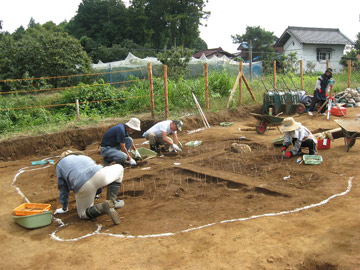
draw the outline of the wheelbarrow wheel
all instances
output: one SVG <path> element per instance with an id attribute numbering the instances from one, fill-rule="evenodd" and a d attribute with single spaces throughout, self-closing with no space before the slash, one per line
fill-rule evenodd
<path id="1" fill-rule="evenodd" d="M 261 135 L 262 134 L 264 134 L 267 128 L 267 122 L 264 120 L 259 120 L 256 126 L 256 132 Z"/>
<path id="2" fill-rule="evenodd" d="M 297 105 L 296 109 L 296 113 L 301 114 L 305 113 L 306 109 L 305 105 L 301 103 Z"/>
<path id="3" fill-rule="evenodd" d="M 347 137 L 345 135 L 344 139 L 345 145 L 345 149 L 347 153 L 354 144 L 355 144 L 356 140 L 356 133 L 352 135 L 353 136 Z"/>

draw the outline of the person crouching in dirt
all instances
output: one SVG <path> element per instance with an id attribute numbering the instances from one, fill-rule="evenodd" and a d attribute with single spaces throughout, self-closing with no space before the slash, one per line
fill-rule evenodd
<path id="1" fill-rule="evenodd" d="M 332 77 L 332 70 L 333 69 L 329 68 L 317 79 L 313 97 L 312 102 L 309 108 L 308 114 L 312 116 L 314 114 L 311 112 L 316 111 L 316 107 L 315 109 L 317 103 L 321 106 L 326 102 L 327 96 L 327 92 L 328 92 L 330 88 L 329 81 Z M 326 110 L 326 106 L 323 106 L 320 112 L 323 116 L 324 115 Z"/>
<path id="2" fill-rule="evenodd" d="M 160 145 L 164 145 L 168 146 L 168 150 L 171 152 L 173 151 L 177 152 L 182 150 L 179 146 L 178 147 L 179 143 L 177 133 L 177 131 L 182 131 L 183 122 L 180 120 L 166 120 L 157 123 L 145 132 L 145 138 L 149 141 L 150 145 L 150 149 L 159 153 L 160 151 Z M 173 141 L 169 136 L 167 136 L 172 134 L 174 139 Z"/>
<path id="3" fill-rule="evenodd" d="M 124 124 L 122 123 L 112 127 L 105 133 L 102 139 L 101 144 L 100 153 L 103 157 L 104 162 L 105 166 L 110 165 L 113 161 L 119 164 L 124 165 L 128 162 L 132 166 L 138 165 L 129 152 L 132 148 L 135 152 L 135 159 L 141 159 L 141 155 L 136 148 L 133 142 L 133 139 L 128 135 L 140 130 L 140 120 L 136 118 L 131 118 L 128 122 Z"/>
<path id="4" fill-rule="evenodd" d="M 114 224 L 120 224 L 120 217 L 116 210 L 124 206 L 124 202 L 116 199 L 123 179 L 124 168 L 119 164 L 104 167 L 98 164 L 92 159 L 79 151 L 75 152 L 68 150 L 61 154 L 60 159 L 56 164 L 56 170 L 59 193 L 59 199 L 62 207 L 55 210 L 54 214 L 60 214 L 68 212 L 68 206 L 69 194 L 71 190 L 75 193 L 77 213 L 80 219 L 92 219 L 105 214 L 110 216 Z M 107 185 L 107 193 L 105 202 L 94 205 L 94 200 L 98 189 Z"/>
<path id="5" fill-rule="evenodd" d="M 316 146 L 317 140 L 315 136 L 304 126 L 300 123 L 295 121 L 292 117 L 288 117 L 283 120 L 283 125 L 282 129 L 284 133 L 284 141 L 282 147 L 283 158 L 290 158 L 290 157 L 303 154 L 301 151 L 301 147 L 308 148 L 310 156 L 316 154 Z M 291 143 L 293 146 L 288 152 L 287 149 L 290 145 Z"/>

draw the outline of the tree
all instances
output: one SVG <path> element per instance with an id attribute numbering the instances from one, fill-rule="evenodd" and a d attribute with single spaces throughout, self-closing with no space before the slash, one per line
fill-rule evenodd
<path id="1" fill-rule="evenodd" d="M 252 27 L 247 25 L 245 34 L 241 35 L 237 34 L 231 36 L 234 44 L 245 44 L 249 47 L 251 42 L 252 52 L 252 57 L 255 58 L 257 57 L 262 60 L 265 68 L 271 66 L 273 60 L 276 55 L 273 45 L 275 43 L 276 37 L 272 32 L 267 31 L 263 29 L 259 26 Z"/>
<path id="2" fill-rule="evenodd" d="M 3 79 L 8 79 L 23 78 L 27 73 L 29 77 L 37 78 L 61 76 L 85 73 L 89 71 L 91 63 L 90 59 L 82 48 L 80 42 L 66 33 L 61 31 L 47 30 L 43 27 L 37 25 L 35 28 L 29 27 L 18 41 L 11 37 L 5 37 L 0 39 L 0 73 Z M 61 81 L 57 80 L 52 80 L 52 84 L 56 86 Z"/>
<path id="3" fill-rule="evenodd" d="M 211 12 L 204 11 L 207 1 L 203 0 L 184 0 L 180 1 L 176 0 L 144 0 L 145 10 L 145 14 L 148 19 L 148 25 L 153 31 L 152 43 L 155 48 L 159 49 L 164 48 L 170 48 L 174 46 L 181 46 L 189 48 L 193 48 L 194 42 L 199 36 L 199 27 L 202 19 L 207 19 Z"/>
<path id="4" fill-rule="evenodd" d="M 168 73 L 169 77 L 171 77 L 175 79 L 179 79 L 181 77 L 185 76 L 188 71 L 187 67 L 190 60 L 194 52 L 194 51 L 191 50 L 187 48 L 181 46 L 179 47 L 173 47 L 169 50 L 167 50 L 163 53 L 159 53 L 157 57 L 163 64 L 168 66 Z"/>
<path id="5" fill-rule="evenodd" d="M 359 70 L 360 68 L 360 63 L 358 59 L 359 50 L 353 49 L 345 54 L 340 60 L 340 64 L 345 68 L 349 67 L 348 66 L 348 60 L 351 60 L 351 65 L 355 70 Z"/>
<path id="6" fill-rule="evenodd" d="M 66 28 L 69 33 L 79 39 L 85 35 L 95 41 L 99 46 L 102 45 L 110 48 L 114 44 L 119 44 L 126 36 L 127 23 L 126 25 L 127 10 L 124 4 L 121 0 L 84 0 L 80 4 L 77 13 L 69 22 Z"/>

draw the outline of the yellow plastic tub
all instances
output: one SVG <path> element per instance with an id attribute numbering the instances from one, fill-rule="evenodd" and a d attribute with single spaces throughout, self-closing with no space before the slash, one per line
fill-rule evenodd
<path id="1" fill-rule="evenodd" d="M 14 209 L 14 214 L 17 216 L 24 216 L 38 214 L 42 213 L 45 211 L 46 211 L 50 210 L 51 206 L 50 204 L 32 203 L 25 203 L 20 205 Z"/>

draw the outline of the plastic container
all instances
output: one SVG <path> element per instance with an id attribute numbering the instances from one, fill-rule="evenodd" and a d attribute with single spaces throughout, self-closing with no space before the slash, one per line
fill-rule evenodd
<path id="1" fill-rule="evenodd" d="M 317 155 L 303 155 L 304 164 L 311 165 L 317 165 L 321 164 L 323 160 L 322 157 L 323 156 Z"/>
<path id="2" fill-rule="evenodd" d="M 137 148 L 138 152 L 139 152 L 143 159 L 143 160 L 152 158 L 157 156 L 157 153 L 156 152 L 151 150 L 147 148 Z M 134 152 L 133 155 L 134 157 Z"/>
<path id="3" fill-rule="evenodd" d="M 317 147 L 318 151 L 320 149 L 329 149 L 330 147 L 331 140 L 329 139 L 318 139 Z"/>
<path id="4" fill-rule="evenodd" d="M 339 107 L 333 106 L 335 107 L 332 107 L 330 111 L 331 115 L 338 116 L 346 116 L 347 108 L 345 107 Z"/>
<path id="5" fill-rule="evenodd" d="M 185 144 L 187 146 L 197 146 L 201 145 L 202 141 L 190 141 Z"/>
<path id="6" fill-rule="evenodd" d="M 32 203 L 24 203 L 15 208 L 14 211 L 15 215 L 20 216 L 25 216 L 37 214 L 42 213 L 45 211 L 46 211 L 50 210 L 51 206 L 50 204 Z"/>
<path id="7" fill-rule="evenodd" d="M 45 211 L 42 213 L 24 216 L 12 216 L 15 222 L 23 227 L 30 229 L 42 227 L 49 225 L 52 221 L 52 211 Z"/>
<path id="8" fill-rule="evenodd" d="M 221 126 L 225 127 L 230 126 L 234 125 L 233 124 L 233 122 L 221 122 L 220 125 Z"/>

